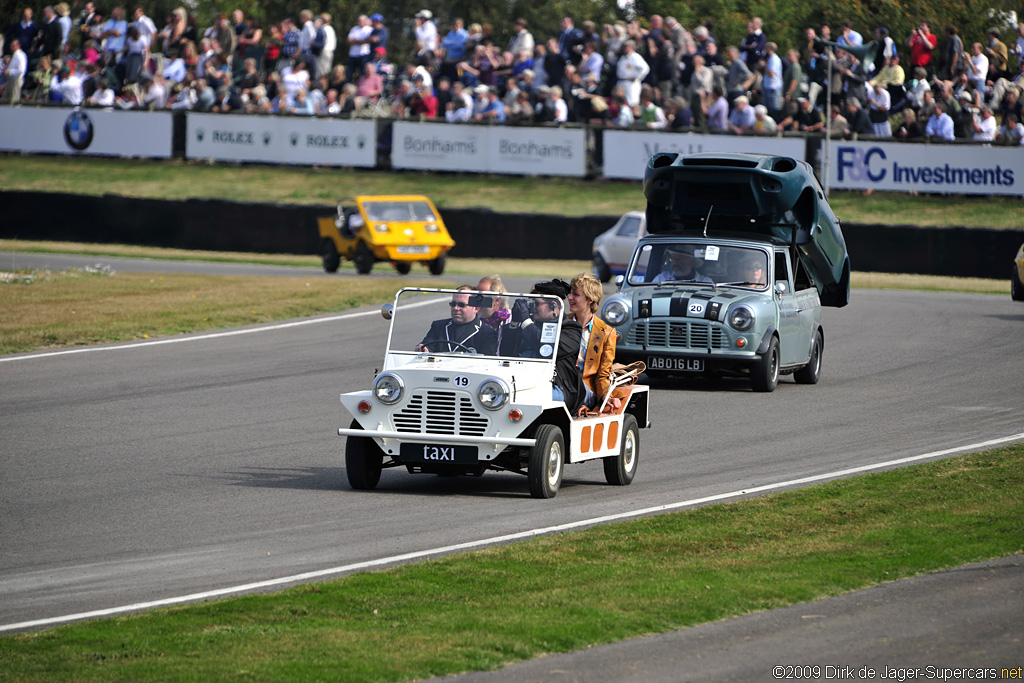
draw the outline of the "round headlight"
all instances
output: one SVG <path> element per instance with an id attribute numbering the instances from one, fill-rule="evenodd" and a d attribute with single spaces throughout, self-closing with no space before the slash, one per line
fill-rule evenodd
<path id="1" fill-rule="evenodd" d="M 379 233 L 383 233 L 388 232 L 389 229 L 387 223 L 380 223 L 374 225 L 374 230 Z"/>
<path id="2" fill-rule="evenodd" d="M 744 331 L 750 329 L 754 321 L 754 314 L 752 310 L 745 306 L 738 306 L 731 311 L 729 315 L 729 323 L 735 330 Z"/>
<path id="3" fill-rule="evenodd" d="M 437 225 L 432 223 L 427 223 L 424 228 L 427 233 L 433 233 L 438 232 L 439 229 Z"/>
<path id="4" fill-rule="evenodd" d="M 613 326 L 617 326 L 622 324 L 628 316 L 630 310 L 624 301 L 617 299 L 613 299 L 604 306 L 602 313 L 602 317 L 605 322 Z"/>
<path id="5" fill-rule="evenodd" d="M 481 384 L 478 391 L 478 398 L 483 407 L 489 410 L 496 410 L 502 407 L 507 402 L 509 394 L 509 390 L 507 386 L 503 381 L 496 379 L 490 379 Z"/>
<path id="6" fill-rule="evenodd" d="M 385 404 L 394 404 L 400 399 L 403 393 L 404 385 L 402 381 L 398 376 L 389 373 L 385 373 L 378 376 L 374 383 L 374 394 L 378 400 Z"/>

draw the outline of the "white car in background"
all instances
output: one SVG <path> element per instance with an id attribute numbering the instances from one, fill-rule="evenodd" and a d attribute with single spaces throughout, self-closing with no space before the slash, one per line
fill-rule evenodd
<path id="1" fill-rule="evenodd" d="M 613 276 L 625 274 L 638 240 L 648 234 L 645 213 L 641 211 L 633 211 L 625 214 L 616 222 L 614 226 L 594 239 L 592 250 L 592 272 L 602 282 L 609 282 Z"/>

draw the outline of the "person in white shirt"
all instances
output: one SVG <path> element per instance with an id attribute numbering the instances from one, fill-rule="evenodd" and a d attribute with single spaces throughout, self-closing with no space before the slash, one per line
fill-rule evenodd
<path id="1" fill-rule="evenodd" d="M 163 73 L 164 81 L 175 83 L 180 83 L 187 77 L 187 66 L 182 58 L 179 57 L 166 63 Z"/>
<path id="2" fill-rule="evenodd" d="M 639 99 L 641 83 L 651 70 L 646 62 L 635 50 L 635 41 L 627 40 L 623 46 L 623 52 L 616 64 L 616 74 L 618 81 L 617 85 L 623 88 L 627 102 L 631 107 L 639 105 Z"/>
<path id="3" fill-rule="evenodd" d="M 551 86 L 550 91 L 550 96 L 552 104 L 554 108 L 555 114 L 554 122 L 559 123 L 567 122 L 568 118 L 568 108 L 566 103 L 562 96 L 563 92 L 560 86 Z"/>
<path id="4" fill-rule="evenodd" d="M 438 33 L 436 26 L 431 20 L 433 16 L 429 10 L 423 9 L 415 14 L 415 25 L 414 32 L 416 40 L 423 42 L 424 50 L 430 53 L 436 52 L 439 46 Z"/>
<path id="5" fill-rule="evenodd" d="M 28 66 L 27 54 L 22 50 L 18 38 L 11 39 L 10 48 L 12 53 L 5 72 L 7 80 L 4 86 L 4 94 L 3 101 L 12 104 L 19 102 L 21 98 L 21 92 Z"/>
<path id="6" fill-rule="evenodd" d="M 310 45 L 315 37 L 316 29 L 313 19 L 313 15 L 312 11 L 308 9 L 300 10 L 299 17 L 300 28 L 299 43 L 299 54 L 304 54 L 309 51 Z"/>
<path id="7" fill-rule="evenodd" d="M 974 114 L 974 131 L 973 140 L 978 141 L 990 141 L 994 140 L 997 132 L 997 123 L 990 107 L 986 106 L 982 106 L 979 114 Z"/>
<path id="8" fill-rule="evenodd" d="M 58 90 L 62 98 L 62 103 L 74 106 L 81 105 L 83 100 L 83 88 L 81 79 L 75 71 L 66 65 L 60 70 L 60 80 L 56 87 L 51 85 L 51 91 Z"/>
<path id="9" fill-rule="evenodd" d="M 324 38 L 320 54 L 318 57 L 317 75 L 328 74 L 331 69 L 337 45 L 337 39 L 335 30 L 331 24 L 332 16 L 326 12 L 321 14 L 318 19 L 317 38 L 322 31 Z"/>
<path id="10" fill-rule="evenodd" d="M 981 43 L 972 43 L 971 50 L 971 56 L 966 62 L 968 79 L 975 84 L 975 86 L 979 91 L 984 92 L 989 68 L 989 61 L 983 50 Z"/>
<path id="11" fill-rule="evenodd" d="M 88 100 L 88 105 L 99 107 L 110 107 L 114 106 L 115 96 L 114 90 L 108 86 L 106 79 L 101 78 L 97 85 L 97 89 Z"/>
<path id="12" fill-rule="evenodd" d="M 146 16 L 143 7 L 139 6 L 135 8 L 133 15 L 134 20 L 131 25 L 137 28 L 140 38 L 145 39 L 152 52 L 153 42 L 157 33 L 157 29 L 152 19 Z"/>
<path id="13" fill-rule="evenodd" d="M 356 77 L 363 72 L 363 67 L 370 59 L 370 41 L 373 30 L 371 23 L 366 15 L 359 15 L 355 26 L 350 29 L 347 38 L 349 46 L 349 73 Z"/>

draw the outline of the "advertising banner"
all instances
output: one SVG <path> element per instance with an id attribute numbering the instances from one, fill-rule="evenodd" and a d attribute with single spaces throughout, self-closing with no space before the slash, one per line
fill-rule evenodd
<path id="1" fill-rule="evenodd" d="M 1007 147 L 978 145 L 906 144 L 859 141 L 833 141 L 829 169 L 830 189 L 878 190 L 887 191 L 1024 196 L 1024 151 L 1019 147 Z M 824 148 L 820 157 L 824 164 Z"/>
<path id="2" fill-rule="evenodd" d="M 186 157 L 231 161 L 245 161 L 303 165 L 318 165 L 372 167 L 376 165 L 376 125 L 374 121 L 290 116 L 265 116 L 197 113 L 189 112 L 187 116 Z"/>
<path id="3" fill-rule="evenodd" d="M 10 106 L 0 108 L 0 149 L 7 151 L 67 154 L 105 155 L 130 157 L 169 158 L 172 153 L 173 124 L 171 114 L 166 112 L 130 111 L 53 107 Z"/>
<path id="4" fill-rule="evenodd" d="M 603 166 L 602 173 L 605 177 L 642 180 L 648 160 L 657 152 L 673 152 L 686 154 L 701 153 L 759 153 L 786 156 L 801 160 L 805 158 L 805 141 L 801 138 L 786 138 L 751 136 L 714 135 L 690 133 L 675 133 L 651 131 L 606 130 L 603 134 Z"/>
<path id="5" fill-rule="evenodd" d="M 478 126 L 455 124 L 396 122 L 393 129 L 392 148 L 392 167 L 398 168 L 486 173 L 571 176 L 584 177 L 586 169 L 586 132 L 581 128 L 528 128 L 505 126 Z"/>

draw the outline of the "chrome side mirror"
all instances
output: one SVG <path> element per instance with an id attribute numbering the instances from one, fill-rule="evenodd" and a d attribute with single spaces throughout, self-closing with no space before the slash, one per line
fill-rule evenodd
<path id="1" fill-rule="evenodd" d="M 777 281 L 775 285 L 775 291 L 780 295 L 784 295 L 787 291 L 788 287 L 786 281 Z"/>
<path id="2" fill-rule="evenodd" d="M 390 321 L 393 316 L 394 307 L 392 303 L 387 303 L 382 306 L 381 310 L 381 314 L 384 320 Z"/>

